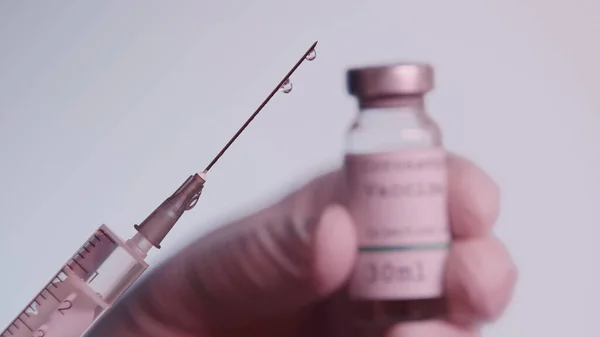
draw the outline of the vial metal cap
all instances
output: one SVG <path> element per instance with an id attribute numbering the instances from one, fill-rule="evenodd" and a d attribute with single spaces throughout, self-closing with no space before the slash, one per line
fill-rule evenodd
<path id="1" fill-rule="evenodd" d="M 430 91 L 434 88 L 434 72 L 432 66 L 422 63 L 400 63 L 400 64 L 354 68 L 347 71 L 347 86 L 349 93 L 360 98 L 366 99 L 390 96 L 409 95 L 422 95 Z"/>

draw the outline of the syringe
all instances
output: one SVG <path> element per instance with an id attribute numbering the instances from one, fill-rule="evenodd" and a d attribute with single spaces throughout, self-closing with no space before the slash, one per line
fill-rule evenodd
<path id="1" fill-rule="evenodd" d="M 0 337 L 81 337 L 106 310 L 110 308 L 149 266 L 144 260 L 152 247 L 159 248 L 162 241 L 185 211 L 192 209 L 196 205 L 206 181 L 206 175 L 225 152 L 276 93 L 280 90 L 288 94 L 291 90 L 290 76 L 304 60 L 313 60 L 316 55 L 316 41 L 292 68 L 210 163 L 202 173 L 196 173 L 187 178 L 181 186 L 143 221 L 134 227 L 138 232 L 130 239 L 124 242 L 105 225 L 100 226 L 84 243 L 8 326 L 0 335 Z"/>

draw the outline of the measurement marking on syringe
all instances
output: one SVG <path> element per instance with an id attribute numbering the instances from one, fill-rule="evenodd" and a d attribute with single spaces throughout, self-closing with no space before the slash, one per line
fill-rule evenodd
<path id="1" fill-rule="evenodd" d="M 73 263 L 79 267 L 83 272 L 87 274 L 88 272 L 76 259 L 72 259 L 68 265 L 66 266 L 70 269 L 74 271 L 76 270 L 69 264 Z"/>
<path id="2" fill-rule="evenodd" d="M 19 329 L 19 327 L 14 323 L 16 322 L 13 322 L 7 331 L 12 335 L 13 335 L 15 334 L 11 331 L 9 330 L 13 327 L 17 329 Z"/>
<path id="3" fill-rule="evenodd" d="M 98 231 L 103 234 L 103 236 L 113 243 L 113 244 L 117 244 L 117 242 L 115 241 L 108 235 L 101 230 Z M 99 238 L 98 240 L 100 240 Z"/>
<path id="4" fill-rule="evenodd" d="M 30 331 L 33 332 L 34 330 L 25 323 L 24 320 L 19 317 L 16 319 L 21 322 L 23 325 L 24 326 Z"/>
<path id="5" fill-rule="evenodd" d="M 46 291 L 57 301 L 60 302 L 59 298 L 51 292 L 49 288 L 47 286 L 43 291 L 45 290 Z M 57 288 L 59 287 L 54 284 L 51 284 L 56 288 Z"/>

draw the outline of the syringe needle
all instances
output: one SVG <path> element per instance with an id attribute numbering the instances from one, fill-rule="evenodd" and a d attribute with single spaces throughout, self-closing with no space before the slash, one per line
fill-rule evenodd
<path id="1" fill-rule="evenodd" d="M 202 173 L 197 173 L 191 176 L 168 198 L 143 221 L 135 227 L 138 233 L 132 242 L 141 242 L 141 237 L 155 247 L 160 249 L 160 243 L 179 219 L 184 212 L 194 207 L 199 198 L 206 180 L 205 174 L 210 170 L 219 159 L 257 115 L 284 84 L 305 59 L 314 51 L 318 41 L 313 43 L 309 49 L 303 54 L 301 59 L 298 61 L 248 119 L 214 158 Z M 140 248 L 145 254 L 150 247 L 145 244 L 144 249 Z"/>
<path id="2" fill-rule="evenodd" d="M 203 172 L 189 176 L 177 190 L 154 210 L 145 220 L 135 227 L 138 233 L 124 244 L 104 225 L 95 233 L 84 244 L 30 303 L 4 331 L 0 331 L 0 337 L 10 336 L 15 337 L 42 336 L 50 329 L 50 335 L 54 335 L 53 325 L 59 326 L 63 336 L 81 336 L 96 320 L 100 314 L 123 294 L 141 275 L 148 266 L 143 260 L 152 246 L 160 249 L 162 241 L 184 212 L 194 207 L 199 198 L 206 180 L 205 175 L 282 86 L 286 85 L 289 78 L 305 59 L 314 60 L 316 43 L 315 41 L 299 60 L 210 163 Z M 116 247 L 121 247 L 130 257 L 133 264 L 128 265 L 127 273 L 117 275 L 110 272 L 103 274 L 106 270 L 114 270 L 109 268 L 103 269 Z M 91 285 L 88 276 L 97 274 L 101 270 L 102 279 L 111 281 L 112 286 L 101 293 Z M 69 310 L 70 306 L 61 309 L 62 304 L 69 304 L 73 296 L 77 296 L 77 301 L 82 300 L 87 306 L 82 312 Z M 124 263 L 121 256 L 114 263 Z M 63 289 L 54 295 L 54 289 Z M 57 309 L 62 315 L 54 315 Z M 58 322 L 53 319 L 60 316 Z M 71 282 L 72 278 L 80 280 Z M 66 331 L 62 326 L 67 326 Z"/>
<path id="3" fill-rule="evenodd" d="M 205 169 L 202 173 L 207 173 L 227 150 L 239 136 L 270 100 L 284 84 L 294 72 L 307 57 L 316 47 L 319 41 L 315 41 L 291 69 L 253 113 L 246 121 L 238 130 L 234 135 L 214 158 Z"/>

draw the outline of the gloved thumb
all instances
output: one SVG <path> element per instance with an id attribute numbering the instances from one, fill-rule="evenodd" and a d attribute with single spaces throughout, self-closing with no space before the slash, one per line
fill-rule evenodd
<path id="1" fill-rule="evenodd" d="M 329 174 L 308 185 L 282 202 L 224 228 L 201 239 L 188 247 L 146 281 L 144 295 L 138 300 L 146 303 L 138 307 L 153 307 L 161 312 L 157 317 L 171 316 L 172 324 L 182 327 L 189 331 L 198 330 L 192 325 L 208 321 L 212 324 L 233 324 L 252 321 L 273 315 L 296 311 L 302 307 L 328 295 L 343 285 L 353 266 L 356 249 L 356 233 L 350 216 L 343 207 L 332 203 L 337 187 L 330 180 L 339 178 Z"/>

